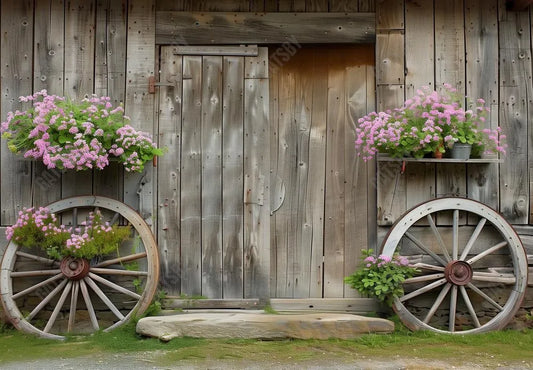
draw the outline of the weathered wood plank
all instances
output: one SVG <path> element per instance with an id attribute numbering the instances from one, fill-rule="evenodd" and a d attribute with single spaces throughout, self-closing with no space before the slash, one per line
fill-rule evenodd
<path id="1" fill-rule="evenodd" d="M 462 164 L 437 164 L 436 189 L 436 197 L 458 196 L 465 197 L 467 196 L 466 175 L 466 165 Z M 452 211 L 448 214 L 440 215 L 436 221 L 437 225 L 452 225 Z M 459 221 L 461 226 L 462 225 L 466 224 L 466 219 L 462 214 Z"/>
<path id="2" fill-rule="evenodd" d="M 244 57 L 224 57 L 223 64 L 223 70 L 224 82 L 222 95 L 223 99 L 222 123 L 223 127 L 222 162 L 222 184 L 223 188 L 222 197 L 223 229 L 222 237 L 223 259 L 223 292 L 224 298 L 243 298 L 243 192 L 243 135 Z"/>
<path id="3" fill-rule="evenodd" d="M 355 155 L 354 144 L 356 137 L 355 131 L 358 118 L 366 115 L 367 103 L 367 84 L 374 81 L 367 81 L 367 68 L 372 68 L 363 64 L 356 65 L 357 55 L 362 55 L 365 51 L 372 54 L 373 48 L 367 48 L 347 56 L 347 60 L 351 60 L 351 65 L 345 71 L 345 89 L 347 114 L 346 119 L 344 151 L 345 149 L 345 200 L 344 204 L 345 210 L 345 238 L 344 270 L 345 276 L 353 273 L 359 266 L 362 249 L 367 247 L 368 214 L 367 193 L 368 195 L 367 165 L 360 156 Z M 359 293 L 345 284 L 343 297 L 360 297 Z"/>
<path id="4" fill-rule="evenodd" d="M 292 261 L 293 248 L 296 242 L 296 212 L 294 208 L 297 201 L 297 186 L 296 179 L 297 171 L 296 167 L 297 159 L 297 138 L 298 132 L 295 123 L 296 69 L 291 68 L 292 64 L 286 64 L 279 72 L 278 114 L 277 121 L 278 122 L 276 155 L 278 160 L 273 169 L 273 177 L 279 179 L 280 189 L 273 196 L 282 198 L 279 209 L 274 213 L 273 222 L 275 229 L 271 246 L 276 249 L 276 277 L 277 285 L 275 297 L 292 297 L 293 291 L 290 262 Z"/>
<path id="5" fill-rule="evenodd" d="M 377 251 L 377 222 L 373 221 L 377 219 L 377 165 L 375 159 L 367 162 L 367 211 L 368 222 L 367 227 L 368 236 L 367 243 L 367 248 L 371 248 Z M 375 72 L 375 68 L 373 67 L 367 66 L 367 84 L 366 113 L 371 112 L 376 110 L 376 95 Z"/>
<path id="6" fill-rule="evenodd" d="M 6 118 L 8 112 L 26 107 L 17 100 L 20 95 L 28 95 L 32 94 L 33 18 L 34 10 L 32 1 L 2 1 L 0 5 L 0 26 L 2 37 L 0 43 L 0 53 L 2 60 L 0 69 L 2 98 L 0 102 L 2 121 Z M 8 150 L 6 140 L 1 140 L 1 172 L 0 181 L 2 190 L 0 196 L 1 213 L 0 218 L 2 225 L 10 225 L 15 222 L 21 209 L 31 205 L 31 162 L 22 160 L 20 156 L 16 156 Z"/>
<path id="7" fill-rule="evenodd" d="M 380 31 L 376 36 L 376 49 L 377 66 L 376 77 L 378 85 L 385 84 L 404 84 L 404 36 L 403 31 L 393 30 L 395 31 Z"/>
<path id="8" fill-rule="evenodd" d="M 269 67 L 268 64 L 268 48 L 259 48 L 257 56 L 245 57 L 245 78 L 268 78 Z"/>
<path id="9" fill-rule="evenodd" d="M 306 3 L 306 11 L 309 12 L 328 12 L 328 4 L 328 0 L 307 0 Z M 334 10 L 329 10 L 329 11 L 333 11 Z M 370 12 L 370 10 L 367 11 Z"/>
<path id="10" fill-rule="evenodd" d="M 466 68 L 466 94 L 472 99 L 482 98 L 491 109 L 486 126 L 495 129 L 498 125 L 498 38 L 497 15 L 497 0 L 488 1 L 478 0 L 466 0 L 465 5 L 465 24 Z M 467 166 L 468 180 L 467 184 L 469 198 L 477 200 L 494 208 L 498 208 L 499 195 L 498 182 L 499 172 L 497 164 Z"/>
<path id="11" fill-rule="evenodd" d="M 78 0 L 74 1 L 70 1 L 66 4 L 65 17 L 65 52 L 64 67 L 65 69 L 64 94 L 70 98 L 79 100 L 93 93 L 94 85 L 94 70 L 95 14 L 96 5 L 94 1 L 85 1 Z M 91 171 L 66 171 L 62 177 L 62 197 L 86 194 L 91 194 L 93 190 L 92 185 L 92 175 Z"/>
<path id="12" fill-rule="evenodd" d="M 222 173 L 222 66 L 222 56 L 204 56 L 202 63 L 202 98 L 201 145 L 202 150 L 201 159 L 202 163 L 201 178 L 202 187 L 201 194 L 202 216 L 201 234 L 202 256 L 202 294 L 209 298 L 222 298 Z"/>
<path id="13" fill-rule="evenodd" d="M 181 309 L 193 310 L 206 309 L 260 309 L 264 307 L 264 304 L 258 299 L 192 299 L 168 297 L 162 300 L 162 308 L 165 309 L 174 309 L 172 310 Z"/>
<path id="14" fill-rule="evenodd" d="M 147 93 L 147 81 L 150 75 L 154 75 L 155 59 L 155 1 L 134 0 L 128 2 L 128 16 L 126 85 L 125 108 L 133 126 L 146 132 L 153 133 L 154 128 L 154 96 Z M 142 174 L 136 173 L 125 173 L 124 186 L 124 202 L 138 210 L 143 218 L 149 225 L 153 226 L 153 195 L 154 173 L 152 165 L 148 165 Z"/>
<path id="15" fill-rule="evenodd" d="M 426 201 L 435 198 L 436 194 L 435 183 L 435 164 L 431 163 L 408 163 L 406 166 L 405 178 L 406 184 L 406 208 L 408 209 L 418 204 Z"/>
<path id="16" fill-rule="evenodd" d="M 285 1 L 279 1 L 278 4 L 278 8 L 280 12 L 305 12 L 305 0 L 287 0 Z"/>
<path id="17" fill-rule="evenodd" d="M 181 181 L 181 243 L 181 272 L 183 277 L 188 277 L 181 280 L 181 293 L 189 295 L 201 295 L 201 271 L 202 264 L 201 255 L 201 150 L 202 86 L 202 56 L 184 56 L 183 61 L 183 73 L 184 77 L 183 84 L 182 132 Z"/>
<path id="18" fill-rule="evenodd" d="M 269 128 L 268 124 L 269 102 L 268 79 L 245 79 L 244 114 L 244 193 L 245 197 L 244 218 L 244 297 L 266 298 L 270 296 L 269 288 L 270 270 L 270 203 Z"/>
<path id="19" fill-rule="evenodd" d="M 311 118 L 311 127 L 309 149 L 309 184 L 306 195 L 306 205 L 305 225 L 309 224 L 311 228 L 303 235 L 302 242 L 309 244 L 311 248 L 310 269 L 310 278 L 309 297 L 322 297 L 323 292 L 323 256 L 324 234 L 325 188 L 326 167 L 327 103 L 328 79 L 327 72 L 327 60 L 321 56 L 318 50 L 313 54 L 313 96 Z"/>
<path id="20" fill-rule="evenodd" d="M 426 86 L 433 88 L 434 84 L 435 65 L 434 62 L 434 35 L 433 0 L 408 0 L 405 4 L 405 47 L 407 51 L 405 54 L 406 74 L 405 78 L 406 90 L 406 98 L 412 98 L 416 93 L 417 89 Z"/>
<path id="21" fill-rule="evenodd" d="M 378 29 L 404 29 L 404 0 L 375 0 L 376 16 L 376 23 Z"/>
<path id="22" fill-rule="evenodd" d="M 463 0 L 452 0 L 435 2 L 435 73 L 435 87 L 438 89 L 442 88 L 443 84 L 448 83 L 457 89 L 459 93 L 465 94 L 465 56 L 464 33 L 464 23 Z"/>
<path id="23" fill-rule="evenodd" d="M 157 194 L 158 216 L 157 231 L 158 245 L 160 253 L 160 280 L 161 288 L 170 295 L 181 293 L 181 256 L 180 189 L 181 136 L 182 92 L 182 57 L 174 55 L 172 47 L 161 47 L 160 80 L 167 83 L 173 83 L 175 86 L 161 86 L 159 96 L 159 145 L 167 147 L 167 153 L 158 160 L 158 173 Z"/>
<path id="24" fill-rule="evenodd" d="M 334 68 L 339 62 L 340 56 L 330 53 L 328 57 L 328 63 L 330 67 L 328 74 L 328 97 L 327 128 L 326 163 L 325 215 L 324 248 L 324 298 L 342 297 L 344 292 L 344 285 L 343 280 L 345 273 L 341 267 L 344 263 L 345 231 L 345 211 L 344 207 L 345 191 L 345 152 L 344 148 L 345 142 L 345 109 L 346 99 L 344 94 L 345 80 L 344 70 L 339 70 Z"/>
<path id="25" fill-rule="evenodd" d="M 377 173 L 377 225 L 391 225 L 407 210 L 406 183 L 406 176 L 402 172 L 402 162 L 379 162 Z"/>
<path id="26" fill-rule="evenodd" d="M 385 308 L 372 298 L 329 298 L 327 299 L 271 299 L 270 303 L 273 309 L 280 311 L 338 311 L 359 313 L 382 312 Z"/>
<path id="27" fill-rule="evenodd" d="M 373 43 L 375 34 L 373 13 L 267 13 L 199 13 L 158 11 L 157 17 L 156 43 L 161 44 L 211 44 L 215 43 L 234 44 L 261 44 L 265 43 L 280 44 L 295 39 L 300 43 Z"/>
<path id="28" fill-rule="evenodd" d="M 35 19 L 34 44 L 33 90 L 38 91 L 45 89 L 51 94 L 63 95 L 64 71 L 64 48 L 65 26 L 64 21 L 65 17 L 64 0 L 51 0 L 35 2 L 35 14 L 40 14 Z M 49 170 L 40 162 L 34 162 L 33 166 L 32 179 L 33 187 L 33 204 L 38 206 L 45 205 L 57 200 L 61 197 L 61 174 L 59 170 Z"/>
<path id="29" fill-rule="evenodd" d="M 359 12 L 375 12 L 376 7 L 375 0 L 359 0 Z"/>
<path id="30" fill-rule="evenodd" d="M 329 0 L 329 11 L 334 12 L 356 12 L 359 10 L 358 3 L 357 1 L 343 0 Z"/>

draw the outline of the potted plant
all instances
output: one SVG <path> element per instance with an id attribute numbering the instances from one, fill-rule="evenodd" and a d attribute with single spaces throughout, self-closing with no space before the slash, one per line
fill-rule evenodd
<path id="1" fill-rule="evenodd" d="M 364 249 L 362 252 L 362 262 L 360 268 L 351 275 L 345 278 L 345 281 L 349 286 L 363 294 L 377 298 L 379 301 L 384 302 L 391 306 L 395 298 L 402 296 L 404 292 L 402 286 L 403 281 L 415 275 L 418 271 L 409 265 L 407 258 L 395 254 L 392 258 L 382 255 L 375 257 L 372 249 Z"/>
<path id="2" fill-rule="evenodd" d="M 21 247 L 36 248 L 43 249 L 50 258 L 61 261 L 67 257 L 78 259 L 90 260 L 95 257 L 108 255 L 118 250 L 120 244 L 130 237 L 131 226 L 124 226 L 112 225 L 103 221 L 100 211 L 90 212 L 86 220 L 78 227 L 71 227 L 60 224 L 58 218 L 45 207 L 38 208 L 25 208 L 19 212 L 19 216 L 15 224 L 6 228 L 6 237 Z"/>
<path id="3" fill-rule="evenodd" d="M 6 121 L 2 122 L 0 130 L 2 136 L 8 140 L 8 149 L 17 154 L 21 154 L 26 158 L 41 160 L 49 168 L 82 170 L 95 168 L 102 169 L 108 165 L 111 159 L 117 160 L 123 164 L 126 171 L 142 171 L 145 163 L 163 154 L 163 150 L 157 147 L 148 133 L 138 131 L 128 124 L 129 119 L 121 106 L 113 107 L 109 97 L 101 97 L 93 96 L 77 102 L 55 95 L 48 95 L 45 89 L 33 95 L 19 97 L 20 102 L 32 104 L 27 110 L 8 113 Z"/>
<path id="4" fill-rule="evenodd" d="M 411 156 L 417 158 L 447 152 L 460 144 L 470 144 L 472 148 L 472 154 L 478 156 L 484 153 L 505 153 L 505 145 L 501 142 L 505 137 L 501 132 L 500 128 L 495 129 L 483 128 L 488 110 L 485 106 L 482 99 L 477 100 L 476 105 L 473 109 L 466 110 L 462 107 L 465 97 L 460 95 L 449 85 L 444 85 L 442 93 L 434 91 L 427 87 L 418 90 L 416 96 L 405 101 L 404 105 L 400 108 L 377 113 L 373 112 L 359 119 L 357 128 L 355 145 L 358 153 L 365 161 L 371 159 L 378 153 L 385 153 L 393 157 Z"/>

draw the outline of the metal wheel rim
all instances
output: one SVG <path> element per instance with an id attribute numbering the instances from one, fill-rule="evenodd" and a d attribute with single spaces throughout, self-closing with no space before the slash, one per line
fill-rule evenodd
<path id="1" fill-rule="evenodd" d="M 520 306 L 526 291 L 528 266 L 526 254 L 520 239 L 512 227 L 498 212 L 484 204 L 476 201 L 464 198 L 439 198 L 418 205 L 408 211 L 392 226 L 382 244 L 382 254 L 392 256 L 397 250 L 398 245 L 410 227 L 423 218 L 440 211 L 455 210 L 472 213 L 486 219 L 500 234 L 508 244 L 507 245 L 515 273 L 516 281 L 502 310 L 493 318 L 479 327 L 461 331 L 442 330 L 427 324 L 414 315 L 401 301 L 403 297 L 395 298 L 393 308 L 404 324 L 412 330 L 418 330 L 423 329 L 441 333 L 458 334 L 464 334 L 479 333 L 503 328 L 513 318 Z M 522 275 L 516 271 L 523 271 Z"/>
<path id="2" fill-rule="evenodd" d="M 146 255 L 135 259 L 146 258 L 146 271 L 142 272 L 147 278 L 142 292 L 138 294 L 139 298 L 133 308 L 121 319 L 103 329 L 105 331 L 110 331 L 130 321 L 133 317 L 142 315 L 150 305 L 157 289 L 159 277 L 159 260 L 157 246 L 150 228 L 136 211 L 123 203 L 110 198 L 95 196 L 79 196 L 56 201 L 48 206 L 51 212 L 58 213 L 74 208 L 99 208 L 115 212 L 125 219 L 138 234 L 142 242 Z M 13 296 L 13 280 L 11 273 L 20 248 L 13 243 L 9 243 L 5 250 L 1 265 L 0 276 L 0 296 L 5 312 L 15 327 L 20 330 L 50 339 L 64 339 L 65 336 L 40 329 L 34 326 L 21 312 Z M 93 268 L 98 268 L 98 265 L 107 262 L 103 260 L 97 265 L 91 267 L 91 273 Z M 78 295 L 80 300 L 85 299 L 85 295 Z M 64 276 L 56 280 L 68 280 Z M 125 262 L 127 257 L 125 256 L 121 262 Z M 93 331 L 101 329 L 95 329 L 93 324 Z M 89 291 L 91 287 L 86 287 Z M 67 281 L 66 285 L 71 284 Z M 62 288 L 63 292 L 67 290 Z"/>

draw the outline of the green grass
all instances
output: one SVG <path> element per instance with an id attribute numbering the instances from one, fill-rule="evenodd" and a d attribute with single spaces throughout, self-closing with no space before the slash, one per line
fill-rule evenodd
<path id="1" fill-rule="evenodd" d="M 155 361 L 160 365 L 169 365 L 177 361 L 215 361 L 220 360 L 287 363 L 334 360 L 339 361 L 350 361 L 368 358 L 385 360 L 393 358 L 411 358 L 439 360 L 452 366 L 467 363 L 491 366 L 498 362 L 501 366 L 526 363 L 533 364 L 533 330 L 513 331 L 502 331 L 476 335 L 462 336 L 443 335 L 426 332 L 413 333 L 401 328 L 392 334 L 372 334 L 364 335 L 354 340 L 287 340 L 279 341 L 194 339 L 190 338 L 176 338 L 167 343 L 154 339 L 141 337 L 136 334 L 134 324 L 128 324 L 109 333 L 99 332 L 89 336 L 71 337 L 62 342 L 42 339 L 13 330 L 3 329 L 0 333 L 0 366 L 8 362 L 33 360 L 58 357 L 69 358 L 109 353 L 146 352 L 154 351 Z"/>

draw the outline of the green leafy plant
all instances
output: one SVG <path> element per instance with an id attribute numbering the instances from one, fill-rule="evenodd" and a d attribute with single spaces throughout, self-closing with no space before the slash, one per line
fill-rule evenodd
<path id="1" fill-rule="evenodd" d="M 392 258 L 383 254 L 375 258 L 373 249 L 367 250 L 362 250 L 362 259 L 361 268 L 356 271 L 351 275 L 345 278 L 345 282 L 354 289 L 358 290 L 360 293 L 375 297 L 380 301 L 387 303 L 389 306 L 392 305 L 394 298 L 402 296 L 404 292 L 402 286 L 404 280 L 415 275 L 418 271 L 409 265 L 407 258 L 395 254 Z"/>
<path id="2" fill-rule="evenodd" d="M 19 217 L 14 225 L 6 229 L 6 238 L 21 246 L 30 248 L 37 247 L 45 250 L 50 257 L 59 260 L 66 256 L 89 259 L 98 256 L 107 255 L 119 249 L 119 245 L 130 237 L 131 227 L 125 226 L 111 225 L 103 220 L 100 211 L 89 213 L 88 218 L 78 227 L 69 227 L 59 224 L 58 218 L 45 207 L 38 208 L 26 208 L 19 212 Z"/>

